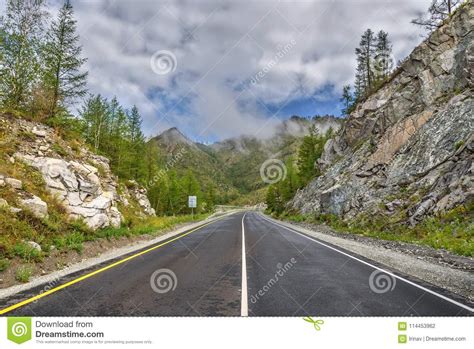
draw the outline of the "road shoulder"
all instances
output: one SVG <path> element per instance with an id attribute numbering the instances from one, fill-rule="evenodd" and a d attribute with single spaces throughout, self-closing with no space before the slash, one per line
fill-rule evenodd
<path id="1" fill-rule="evenodd" d="M 6 288 L 0 290 L 0 300 L 5 299 L 11 296 L 37 287 L 43 285 L 56 285 L 62 279 L 72 274 L 76 274 L 82 271 L 88 270 L 97 266 L 114 260 L 122 256 L 128 255 L 146 248 L 150 247 L 168 239 L 175 237 L 185 232 L 196 228 L 204 224 L 208 224 L 240 211 L 231 211 L 221 215 L 209 217 L 207 219 L 190 224 L 187 224 L 157 237 L 150 239 L 139 240 L 122 247 L 105 251 L 105 252 L 95 257 L 85 259 L 80 262 L 71 265 L 63 269 L 55 271 L 46 275 L 35 277 L 27 283 L 13 286 Z"/>
<path id="2" fill-rule="evenodd" d="M 358 241 L 335 236 L 331 235 L 327 233 L 310 229 L 284 221 L 277 220 L 264 214 L 265 218 L 272 220 L 282 225 L 295 230 L 324 242 L 337 246 L 353 253 L 381 264 L 387 267 L 392 271 L 413 277 L 417 279 L 447 290 L 464 298 L 471 302 L 474 302 L 474 296 L 472 293 L 472 285 L 474 281 L 474 275 L 470 272 L 452 268 L 425 260 L 421 260 L 415 257 L 396 251 L 387 249 L 380 246 L 368 245 Z"/>

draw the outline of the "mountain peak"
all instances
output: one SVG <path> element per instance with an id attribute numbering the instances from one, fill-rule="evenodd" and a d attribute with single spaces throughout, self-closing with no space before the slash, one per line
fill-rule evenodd
<path id="1" fill-rule="evenodd" d="M 156 141 L 162 144 L 169 146 L 174 146 L 180 144 L 185 144 L 192 147 L 196 147 L 195 143 L 184 135 L 179 129 L 175 127 L 171 127 L 163 132 L 155 138 Z"/>

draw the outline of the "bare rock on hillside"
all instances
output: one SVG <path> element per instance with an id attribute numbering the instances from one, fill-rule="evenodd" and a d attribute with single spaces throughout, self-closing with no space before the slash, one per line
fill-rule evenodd
<path id="1" fill-rule="evenodd" d="M 474 55 L 474 5 L 468 2 L 462 7 L 444 24 L 412 52 L 387 83 L 357 106 L 347 119 L 341 130 L 327 143 L 318 164 L 323 174 L 297 193 L 288 208 L 304 213 L 330 213 L 348 219 L 364 214 L 382 213 L 391 215 L 402 209 L 408 223 L 415 224 L 427 215 L 444 212 L 462 204 L 470 203 L 474 197 L 474 107 L 473 89 Z"/>

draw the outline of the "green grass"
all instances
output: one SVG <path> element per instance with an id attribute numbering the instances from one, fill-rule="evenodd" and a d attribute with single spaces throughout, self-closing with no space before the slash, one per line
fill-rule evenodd
<path id="1" fill-rule="evenodd" d="M 128 227 L 126 224 L 119 228 L 114 228 L 110 227 L 99 230 L 95 234 L 97 237 L 109 239 L 142 235 L 159 235 L 164 230 L 169 229 L 178 224 L 202 220 L 209 216 L 208 214 L 200 214 L 193 217 L 190 215 L 155 217 L 150 217 L 135 223 L 132 227 Z"/>
<path id="2" fill-rule="evenodd" d="M 296 222 L 304 222 L 319 224 L 325 224 L 337 231 L 343 233 L 349 233 L 386 240 L 407 242 L 430 246 L 436 249 L 444 249 L 459 255 L 474 257 L 474 204 L 472 203 L 465 206 L 460 206 L 444 214 L 438 216 L 428 217 L 413 227 L 406 224 L 406 218 L 403 213 L 392 216 L 370 215 L 361 215 L 355 219 L 348 221 L 344 221 L 340 218 L 334 215 L 328 214 L 323 214 L 311 216 L 293 215 L 284 215 L 279 217 Z"/>
<path id="3" fill-rule="evenodd" d="M 26 265 L 23 265 L 19 266 L 15 273 L 15 278 L 17 281 L 25 283 L 29 281 L 30 277 L 32 276 L 33 270 L 30 266 Z"/>
<path id="4" fill-rule="evenodd" d="M 74 250 L 78 252 L 78 253 L 82 253 L 83 249 L 83 244 L 85 240 L 84 235 L 82 232 L 74 232 L 70 234 L 68 234 L 65 238 L 65 247 L 70 250 Z"/>
<path id="5" fill-rule="evenodd" d="M 20 257 L 23 261 L 28 262 L 37 262 L 41 261 L 42 257 L 41 251 L 39 251 L 28 244 L 26 243 L 18 242 L 20 243 L 16 243 L 13 247 L 13 251 L 14 255 Z"/>
<path id="6" fill-rule="evenodd" d="M 10 263 L 11 262 L 7 259 L 5 258 L 1 258 L 3 259 L 0 259 L 0 272 L 4 271 L 5 270 L 9 267 Z"/>

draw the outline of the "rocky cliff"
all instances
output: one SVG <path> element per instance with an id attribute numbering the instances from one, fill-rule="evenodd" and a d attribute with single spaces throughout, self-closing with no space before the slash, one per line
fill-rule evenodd
<path id="1" fill-rule="evenodd" d="M 322 175 L 296 194 L 288 208 L 304 213 L 331 213 L 347 219 L 353 218 L 362 213 L 392 215 L 401 213 L 402 218 L 414 225 L 424 216 L 446 211 L 458 205 L 472 202 L 474 195 L 474 125 L 473 102 L 474 35 L 473 31 L 474 11 L 472 3 L 468 2 L 455 12 L 453 16 L 412 52 L 384 85 L 356 107 L 348 117 L 342 129 L 326 145 L 323 154 L 317 165 L 324 171 Z"/>
<path id="2" fill-rule="evenodd" d="M 123 220 L 123 216 L 118 206 L 127 207 L 132 202 L 136 204 L 136 215 L 155 215 L 146 195 L 146 190 L 142 188 L 135 182 L 130 182 L 120 185 L 117 177 L 113 175 L 109 166 L 109 160 L 90 151 L 81 143 L 77 141 L 65 141 L 55 133 L 53 129 L 41 124 L 2 115 L 0 119 L 1 143 L 9 148 L 1 155 L 7 157 L 10 165 L 3 167 L 6 173 L 0 173 L 0 186 L 4 187 L 8 186 L 14 191 L 14 195 L 9 195 L 10 201 L 2 197 L 0 205 L 10 207 L 11 212 L 19 212 L 24 208 L 40 218 L 48 216 L 48 205 L 45 197 L 40 197 L 41 188 L 30 185 L 31 191 L 22 184 L 26 178 L 30 181 L 38 173 L 42 179 L 38 181 L 38 186 L 44 186 L 46 194 L 53 198 L 64 208 L 71 219 L 81 219 L 93 230 L 110 226 L 119 227 Z M 20 162 L 29 168 L 26 173 L 13 169 Z M 35 190 L 39 193 L 29 192 Z"/>

